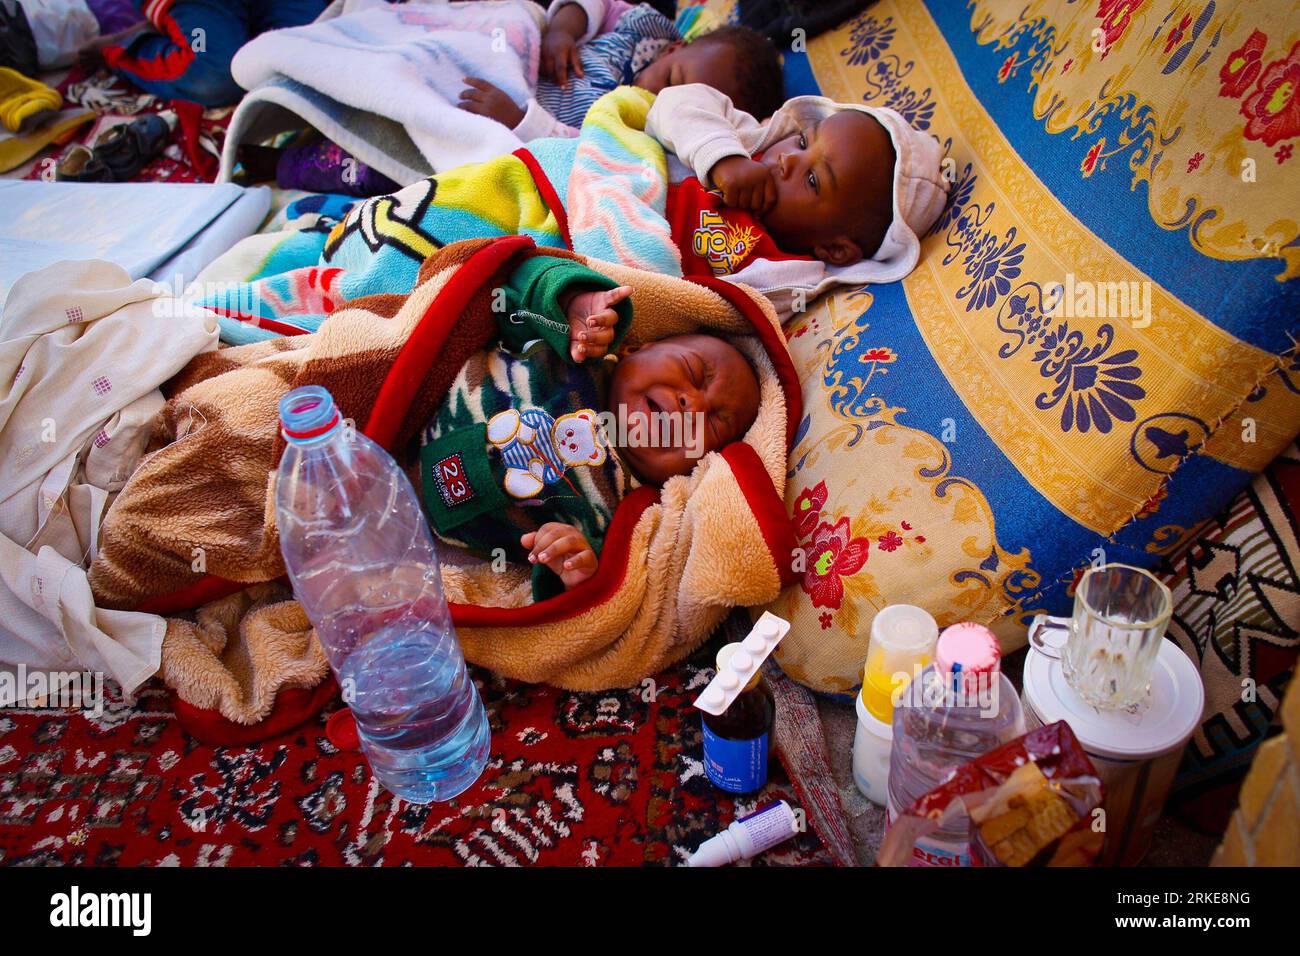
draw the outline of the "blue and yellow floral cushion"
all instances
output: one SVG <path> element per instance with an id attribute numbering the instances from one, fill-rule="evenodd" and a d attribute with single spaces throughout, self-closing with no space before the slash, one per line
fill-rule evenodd
<path id="1" fill-rule="evenodd" d="M 904 282 L 843 292 L 813 304 L 787 326 L 808 410 L 791 459 L 788 499 L 804 549 L 803 578 L 771 607 L 795 624 L 778 655 L 788 674 L 821 691 L 846 692 L 858 685 L 873 614 L 890 603 L 917 603 L 945 623 L 967 618 L 995 625 L 1008 648 L 1022 642 L 1029 614 L 1068 612 L 1079 570 L 1099 559 L 1151 566 L 1239 492 L 1300 431 L 1300 155 L 1300 5 L 1293 2 L 1103 0 L 882 2 L 787 58 L 787 88 L 894 108 L 944 143 L 953 187 L 950 206 L 924 242 L 921 264 Z"/>

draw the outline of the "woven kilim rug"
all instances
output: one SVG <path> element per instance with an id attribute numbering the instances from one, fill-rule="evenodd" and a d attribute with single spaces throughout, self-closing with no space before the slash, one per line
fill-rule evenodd
<path id="1" fill-rule="evenodd" d="M 1168 634 L 1198 665 L 1206 690 L 1205 714 L 1186 751 L 1172 797 L 1180 815 L 1208 832 L 1221 833 L 1235 804 L 1237 791 L 1261 742 L 1280 729 L 1278 710 L 1300 653 L 1300 453 L 1294 445 L 1276 459 L 1231 505 L 1207 524 L 1194 539 L 1162 561 L 1157 570 L 1173 592 L 1175 608 Z"/>
<path id="2" fill-rule="evenodd" d="M 803 810 L 808 831 L 753 862 L 757 865 L 821 865 L 837 861 L 815 829 L 828 833 L 843 862 L 852 852 L 825 756 L 816 707 L 801 689 L 773 675 L 783 721 L 778 735 L 786 764 L 799 766 L 797 787 L 780 764 L 759 796 L 734 799 L 711 786 L 702 768 L 699 712 L 689 704 L 711 676 L 714 643 L 657 679 L 654 688 L 579 694 L 477 674 L 492 726 L 491 760 L 479 782 L 453 802 L 418 807 L 395 798 L 376 784 L 359 752 L 337 750 L 325 735 L 325 719 L 338 702 L 298 729 L 251 747 L 213 748 L 186 738 L 172 713 L 166 688 L 152 685 L 133 702 L 113 701 L 99 717 L 62 711 L 0 710 L 0 865 L 214 866 L 531 865 L 680 865 L 699 844 L 754 807 L 782 797 Z"/>

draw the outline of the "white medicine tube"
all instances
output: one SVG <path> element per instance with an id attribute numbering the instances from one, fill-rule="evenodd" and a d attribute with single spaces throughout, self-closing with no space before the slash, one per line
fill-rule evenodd
<path id="1" fill-rule="evenodd" d="M 794 836 L 798 831 L 797 819 L 789 804 L 783 799 L 746 817 L 736 820 L 723 831 L 703 843 L 687 862 L 689 867 L 710 867 L 726 865 L 754 857 Z"/>

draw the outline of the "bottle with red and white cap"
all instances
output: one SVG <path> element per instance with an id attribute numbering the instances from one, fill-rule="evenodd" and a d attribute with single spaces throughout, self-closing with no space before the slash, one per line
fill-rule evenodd
<path id="1" fill-rule="evenodd" d="M 939 636 L 934 660 L 903 692 L 893 714 L 893 744 L 888 782 L 890 820 L 943 781 L 959 766 L 1025 733 L 1024 717 L 1018 694 L 1000 667 L 1000 648 L 994 635 L 984 626 L 968 621 L 947 627 Z M 963 819 L 924 836 L 914 845 L 912 866 L 970 866 L 969 824 Z"/>

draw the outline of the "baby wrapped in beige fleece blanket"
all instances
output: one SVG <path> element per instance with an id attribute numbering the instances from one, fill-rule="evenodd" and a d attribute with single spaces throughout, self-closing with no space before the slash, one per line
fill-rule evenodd
<path id="1" fill-rule="evenodd" d="M 250 724 L 266 716 L 282 686 L 311 687 L 328 671 L 298 605 L 265 590 L 225 598 L 245 585 L 273 581 L 284 574 L 274 520 L 273 477 L 284 444 L 278 429 L 278 399 L 294 386 L 323 384 L 360 429 L 393 452 L 403 450 L 437 407 L 464 361 L 493 336 L 492 293 L 522 257 L 540 254 L 571 257 L 635 290 L 629 344 L 700 330 L 726 336 L 749 357 L 760 380 L 760 410 L 743 440 L 702 458 L 690 474 L 671 478 L 661 488 L 639 487 L 619 502 L 595 577 L 556 597 L 534 603 L 525 564 L 497 574 L 487 563 L 446 564 L 442 575 L 459 637 L 469 661 L 514 678 L 582 690 L 631 685 L 694 651 L 732 607 L 768 603 L 792 577 L 794 541 L 783 502 L 786 455 L 799 415 L 798 385 L 773 309 L 758 293 L 723 281 L 671 278 L 535 246 L 527 237 L 457 242 L 426 259 L 412 293 L 356 299 L 330 317 L 318 332 L 199 355 L 172 383 L 153 444 L 104 520 L 100 550 L 90 570 L 91 584 L 102 607 L 150 609 L 170 616 L 160 674 L 188 705 L 218 710 L 229 720 Z M 176 614 L 224 596 L 194 619 Z"/>

